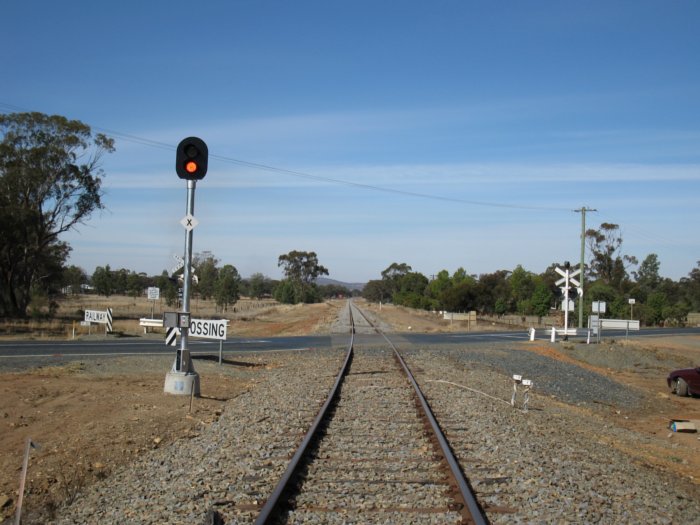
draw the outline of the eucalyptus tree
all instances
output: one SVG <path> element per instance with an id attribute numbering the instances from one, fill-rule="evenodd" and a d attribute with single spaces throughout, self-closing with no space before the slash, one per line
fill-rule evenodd
<path id="1" fill-rule="evenodd" d="M 321 265 L 315 252 L 298 251 L 294 250 L 286 254 L 280 255 L 278 259 L 278 266 L 282 267 L 286 278 L 277 287 L 275 296 L 280 302 L 291 303 L 310 303 L 319 301 L 320 297 L 314 281 L 320 276 L 329 274 L 328 269 Z"/>
<path id="2" fill-rule="evenodd" d="M 62 278 L 62 269 L 70 250 L 68 244 L 60 239 L 61 235 L 85 222 L 95 210 L 103 208 L 101 184 L 104 173 L 100 166 L 103 155 L 114 151 L 113 139 L 99 133 L 94 134 L 90 127 L 80 121 L 33 112 L 0 115 L 0 248 L 0 315 L 25 317 L 32 293 L 51 290 Z"/>

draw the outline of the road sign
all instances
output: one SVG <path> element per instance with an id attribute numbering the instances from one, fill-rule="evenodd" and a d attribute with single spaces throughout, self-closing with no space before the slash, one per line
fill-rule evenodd
<path id="1" fill-rule="evenodd" d="M 226 340 L 228 320 L 213 320 L 191 319 L 188 334 L 192 337 L 221 340 Z"/>
<path id="2" fill-rule="evenodd" d="M 160 296 L 160 289 L 157 287 L 148 287 L 147 291 L 148 299 L 151 300 L 159 300 Z"/>
<path id="3" fill-rule="evenodd" d="M 106 324 L 106 332 L 112 332 L 112 310 L 113 309 L 109 308 L 105 311 L 85 310 L 85 314 L 84 321 L 91 323 Z"/>
<path id="4" fill-rule="evenodd" d="M 84 320 L 88 322 L 106 324 L 107 320 L 107 312 L 103 311 L 85 310 L 85 315 Z"/>
<path id="5" fill-rule="evenodd" d="M 565 278 L 566 278 L 567 274 L 566 271 L 561 269 L 557 267 L 555 267 L 555 271 L 560 275 Z M 573 277 L 574 277 L 580 273 L 580 269 L 577 269 L 577 270 L 569 272 L 568 276 L 570 280 L 572 276 Z M 565 281 L 560 281 L 563 282 Z"/>
<path id="6" fill-rule="evenodd" d="M 177 255 L 173 255 L 173 257 L 176 261 L 176 265 L 172 268 L 171 269 L 170 273 L 171 277 L 178 271 L 184 267 L 184 261 L 181 257 Z"/>
<path id="7" fill-rule="evenodd" d="M 601 314 L 602 313 L 606 313 L 606 302 L 604 301 L 593 301 L 592 304 L 592 312 L 595 313 Z"/>
<path id="8" fill-rule="evenodd" d="M 183 226 L 188 232 L 194 229 L 199 223 L 197 219 L 193 216 L 191 214 L 187 214 L 180 222 Z"/>

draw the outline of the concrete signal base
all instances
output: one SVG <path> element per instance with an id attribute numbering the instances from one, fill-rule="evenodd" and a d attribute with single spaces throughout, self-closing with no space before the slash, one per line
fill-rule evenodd
<path id="1" fill-rule="evenodd" d="M 200 397 L 200 380 L 199 375 L 195 372 L 191 372 L 170 371 L 166 375 L 164 390 L 165 394 L 184 395 Z"/>

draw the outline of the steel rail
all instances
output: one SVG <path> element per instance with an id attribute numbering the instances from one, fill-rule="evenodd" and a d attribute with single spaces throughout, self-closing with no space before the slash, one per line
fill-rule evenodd
<path id="1" fill-rule="evenodd" d="M 464 504 L 467 513 L 461 513 L 466 523 L 472 523 L 476 525 L 485 525 L 489 523 L 461 469 L 426 399 L 412 373 L 392 341 L 368 319 L 358 308 L 358 312 L 377 333 L 383 337 L 392 349 L 395 357 L 400 364 L 413 387 L 425 417 L 429 422 L 440 447 L 441 452 L 450 469 L 450 473 L 453 481 L 459 490 L 459 496 Z"/>
<path id="2" fill-rule="evenodd" d="M 330 407 L 337 396 L 341 384 L 346 374 L 353 356 L 354 338 L 355 332 L 352 311 L 349 307 L 350 317 L 350 327 L 351 337 L 346 357 L 344 362 L 328 397 L 321 408 L 313 423 L 309 429 L 271 495 L 267 500 L 262 508 L 260 513 L 254 523 L 257 525 L 263 525 L 267 523 L 270 518 L 277 509 L 283 496 L 295 474 L 301 460 L 314 439 L 316 434 Z"/>

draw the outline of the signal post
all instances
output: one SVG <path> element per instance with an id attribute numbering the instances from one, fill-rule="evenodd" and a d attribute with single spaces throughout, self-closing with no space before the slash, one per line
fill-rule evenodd
<path id="1" fill-rule="evenodd" d="M 199 376 L 194 369 L 188 346 L 188 334 L 191 316 L 190 311 L 190 303 L 192 272 L 192 253 L 193 229 L 198 223 L 194 216 L 194 198 L 197 180 L 203 179 L 206 174 L 208 165 L 208 149 L 204 141 L 196 137 L 188 137 L 180 142 L 177 148 L 176 157 L 176 172 L 179 178 L 187 180 L 187 205 L 186 216 L 180 221 L 186 231 L 184 266 L 182 311 L 178 316 L 178 324 L 181 332 L 180 345 L 171 371 L 166 374 L 164 392 L 179 395 L 200 395 L 200 385 Z"/>

